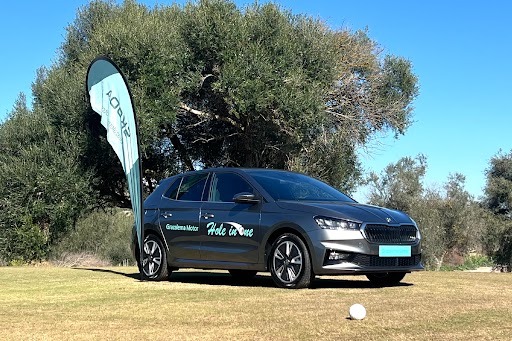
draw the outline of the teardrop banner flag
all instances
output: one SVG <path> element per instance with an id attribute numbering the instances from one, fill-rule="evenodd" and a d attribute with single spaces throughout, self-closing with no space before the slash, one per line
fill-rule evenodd
<path id="1" fill-rule="evenodd" d="M 107 129 L 107 139 L 120 160 L 127 178 L 130 197 L 134 215 L 140 255 L 143 255 L 143 232 L 142 228 L 144 221 L 142 194 L 142 167 L 139 155 L 140 155 L 137 123 L 131 94 L 124 76 L 115 63 L 107 57 L 99 56 L 89 64 L 86 82 L 87 91 L 92 109 L 101 116 L 101 124 Z M 143 277 L 141 266 L 141 279 Z"/>

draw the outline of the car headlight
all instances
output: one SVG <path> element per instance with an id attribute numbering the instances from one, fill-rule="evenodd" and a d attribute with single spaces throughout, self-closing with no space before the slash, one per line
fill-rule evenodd
<path id="1" fill-rule="evenodd" d="M 416 232 L 416 238 L 417 240 L 421 240 L 421 234 L 419 230 L 418 225 L 414 219 L 410 218 L 414 224 L 414 227 L 415 225 L 417 231 Z"/>
<path id="2" fill-rule="evenodd" d="M 315 220 L 319 227 L 323 229 L 338 230 L 359 230 L 361 226 L 361 223 L 351 221 L 342 219 L 338 219 L 326 217 L 314 217 Z"/>

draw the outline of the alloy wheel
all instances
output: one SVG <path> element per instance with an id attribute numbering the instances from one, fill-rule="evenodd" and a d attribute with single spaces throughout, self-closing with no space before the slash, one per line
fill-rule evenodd
<path id="1" fill-rule="evenodd" d="M 291 241 L 287 240 L 280 243 L 275 249 L 273 256 L 273 266 L 275 274 L 279 279 L 281 281 L 286 284 L 294 282 L 300 275 L 303 267 L 303 256 L 301 251 L 297 245 Z"/>
<path id="2" fill-rule="evenodd" d="M 144 244 L 144 255 L 142 264 L 143 266 L 143 270 L 145 275 L 150 278 L 155 276 L 159 271 L 162 264 L 162 250 L 159 244 L 154 240 L 148 239 Z"/>

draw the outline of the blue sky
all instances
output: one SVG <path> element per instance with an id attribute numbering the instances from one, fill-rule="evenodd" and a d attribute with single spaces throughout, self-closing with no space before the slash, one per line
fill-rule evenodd
<path id="1" fill-rule="evenodd" d="M 391 136 L 382 136 L 366 151 L 361 151 L 361 160 L 366 171 L 380 172 L 387 164 L 396 162 L 403 156 L 415 156 L 421 153 L 427 156 L 428 168 L 425 180 L 427 186 L 441 186 L 451 173 L 459 172 L 466 176 L 466 188 L 474 197 L 479 197 L 485 184 L 485 171 L 491 157 L 501 149 L 506 152 L 512 150 L 512 63 L 512 26 L 510 22 L 512 2 L 504 0 L 467 1 L 419 1 L 407 0 L 371 1 L 300 1 L 282 0 L 276 2 L 295 13 L 305 13 L 322 19 L 333 29 L 347 28 L 353 30 L 367 28 L 371 38 L 379 43 L 386 53 L 404 57 L 412 61 L 414 73 L 419 77 L 420 94 L 414 103 L 414 124 L 397 141 Z M 58 49 L 65 37 L 65 27 L 73 22 L 78 8 L 89 2 L 78 0 L 42 1 L 4 1 L 0 6 L 0 43 L 2 50 L 0 57 L 0 120 L 4 120 L 20 92 L 26 93 L 30 100 L 31 84 L 39 67 L 51 65 L 58 55 Z M 364 202 L 366 190 L 361 188 L 354 198 Z M 152 6 L 156 1 L 148 0 L 143 2 Z M 159 1 L 160 4 L 168 4 L 173 1 Z M 242 6 L 248 1 L 237 1 Z"/>

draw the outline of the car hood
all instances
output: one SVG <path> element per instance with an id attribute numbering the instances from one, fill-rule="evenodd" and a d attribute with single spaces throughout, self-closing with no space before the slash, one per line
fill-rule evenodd
<path id="1" fill-rule="evenodd" d="M 356 203 L 334 202 L 317 202 L 277 201 L 277 205 L 284 209 L 310 213 L 314 215 L 318 215 L 337 218 L 347 219 L 358 222 L 371 223 L 398 224 L 414 224 L 411 218 L 406 214 L 400 211 L 385 208 L 376 206 Z"/>

